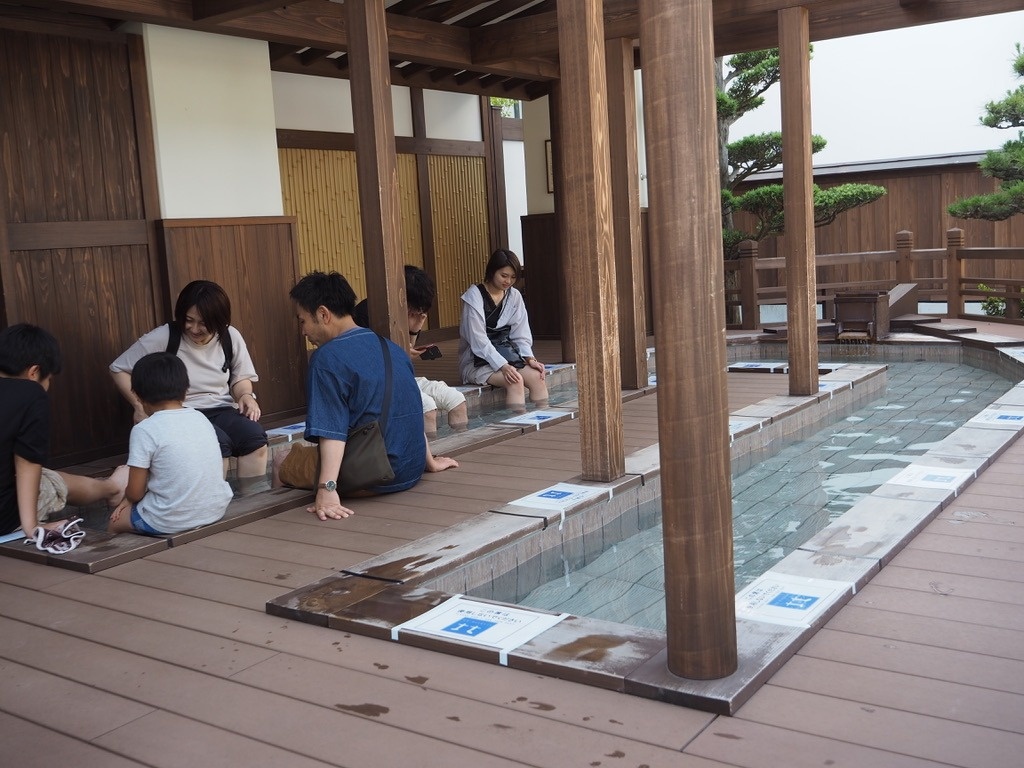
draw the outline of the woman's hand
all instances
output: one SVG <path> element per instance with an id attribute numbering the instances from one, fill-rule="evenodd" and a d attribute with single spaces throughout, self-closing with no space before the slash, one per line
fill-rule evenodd
<path id="1" fill-rule="evenodd" d="M 506 382 L 511 384 L 523 382 L 522 376 L 514 366 L 510 364 L 505 364 L 500 370 L 501 373 Z"/>
<path id="2" fill-rule="evenodd" d="M 344 519 L 356 513 L 354 511 L 341 505 L 339 496 L 337 491 L 328 491 L 325 489 L 319 489 L 316 496 L 314 505 L 307 507 L 307 511 L 315 515 L 322 521 L 329 519 Z"/>
<path id="3" fill-rule="evenodd" d="M 528 366 L 538 371 L 542 380 L 546 377 L 546 369 L 543 363 L 532 357 L 524 358 Z"/>
<path id="4" fill-rule="evenodd" d="M 261 410 L 255 397 L 251 392 L 246 392 L 241 395 L 238 400 L 239 410 L 241 414 L 253 421 L 258 421 L 261 415 Z"/>

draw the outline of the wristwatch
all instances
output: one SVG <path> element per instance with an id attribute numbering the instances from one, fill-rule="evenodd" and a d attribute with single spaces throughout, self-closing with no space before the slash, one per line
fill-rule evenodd
<path id="1" fill-rule="evenodd" d="M 323 483 L 318 484 L 317 488 L 326 490 L 329 492 L 335 492 L 337 488 L 337 484 L 335 480 L 330 480 Z"/>

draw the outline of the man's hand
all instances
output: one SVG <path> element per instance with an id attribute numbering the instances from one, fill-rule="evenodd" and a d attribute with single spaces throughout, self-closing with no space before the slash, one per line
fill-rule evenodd
<path id="1" fill-rule="evenodd" d="M 426 471 L 431 472 L 440 472 L 452 468 L 459 468 L 458 462 L 452 458 L 440 456 L 428 455 L 426 466 Z"/>
<path id="2" fill-rule="evenodd" d="M 339 496 L 337 491 L 328 491 L 324 488 L 317 491 L 315 502 L 312 506 L 307 507 L 307 511 L 316 515 L 321 521 L 325 521 L 329 519 L 344 519 L 356 513 L 354 511 L 341 505 Z"/>

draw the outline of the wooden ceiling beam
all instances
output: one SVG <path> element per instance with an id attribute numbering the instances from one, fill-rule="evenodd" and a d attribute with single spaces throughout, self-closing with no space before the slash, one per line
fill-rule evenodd
<path id="1" fill-rule="evenodd" d="M 940 3 L 922 0 L 803 0 L 800 4 L 810 11 L 811 41 L 855 35 L 1020 10 L 1020 0 L 944 0 Z M 548 12 L 480 27 L 474 30 L 472 54 L 475 67 L 513 57 L 527 59 L 556 54 L 558 43 L 556 13 Z M 716 56 L 774 46 L 777 42 L 777 11 L 793 5 L 793 0 L 716 0 L 714 7 Z M 622 37 L 632 39 L 639 37 L 637 0 L 607 0 L 604 4 L 604 26 L 606 39 Z"/>
<path id="2" fill-rule="evenodd" d="M 306 46 L 330 51 L 347 50 L 349 44 L 344 5 L 326 0 L 309 0 L 287 5 L 288 0 L 279 0 L 272 9 L 218 23 L 193 19 L 193 0 L 19 0 L 25 6 L 96 16 L 123 21 L 134 21 L 242 37 L 292 45 L 297 49 Z M 463 27 L 438 23 L 387 13 L 389 58 L 417 62 L 460 70 L 473 65 L 471 51 L 472 30 Z M 540 57 L 536 60 L 522 60 L 514 56 L 475 68 L 485 73 L 529 79 L 558 79 L 558 68 L 552 57 Z"/>
<path id="3" fill-rule="evenodd" d="M 262 12 L 282 5 L 282 0 L 192 0 L 193 10 L 192 16 L 194 20 L 213 22 L 217 23 Z"/>

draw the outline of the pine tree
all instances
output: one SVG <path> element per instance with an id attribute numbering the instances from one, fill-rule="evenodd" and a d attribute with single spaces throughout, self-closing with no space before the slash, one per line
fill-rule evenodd
<path id="1" fill-rule="evenodd" d="M 782 132 L 771 132 L 747 136 L 729 143 L 730 127 L 741 117 L 764 103 L 764 93 L 780 79 L 778 48 L 733 55 L 727 62 L 723 59 L 716 59 L 718 129 L 723 221 L 723 245 L 726 258 L 736 258 L 740 241 L 748 239 L 759 240 L 784 232 L 782 184 L 760 186 L 740 195 L 734 193 L 735 188 L 753 174 L 779 166 L 782 159 Z M 843 184 L 823 190 L 814 185 L 814 226 L 829 224 L 845 211 L 872 202 L 886 193 L 884 187 L 862 184 Z M 756 216 L 757 222 L 754 233 L 735 229 L 733 213 L 738 209 Z M 822 136 L 814 135 L 811 140 L 813 153 L 821 151 L 828 144 Z"/>
<path id="2" fill-rule="evenodd" d="M 983 174 L 1001 181 L 999 189 L 992 193 L 965 198 L 948 206 L 947 212 L 956 218 L 1001 221 L 1024 211 L 1024 131 L 1018 131 L 1017 138 L 1007 141 L 1000 150 L 989 151 L 979 165 Z M 990 102 L 985 106 L 985 113 L 979 120 L 985 126 L 999 129 L 1024 128 L 1024 85 L 1020 85 L 1015 90 L 1009 91 L 1002 100 Z M 1015 47 L 1016 56 L 1012 66 L 1018 78 L 1024 78 L 1024 50 L 1019 42 Z"/>

